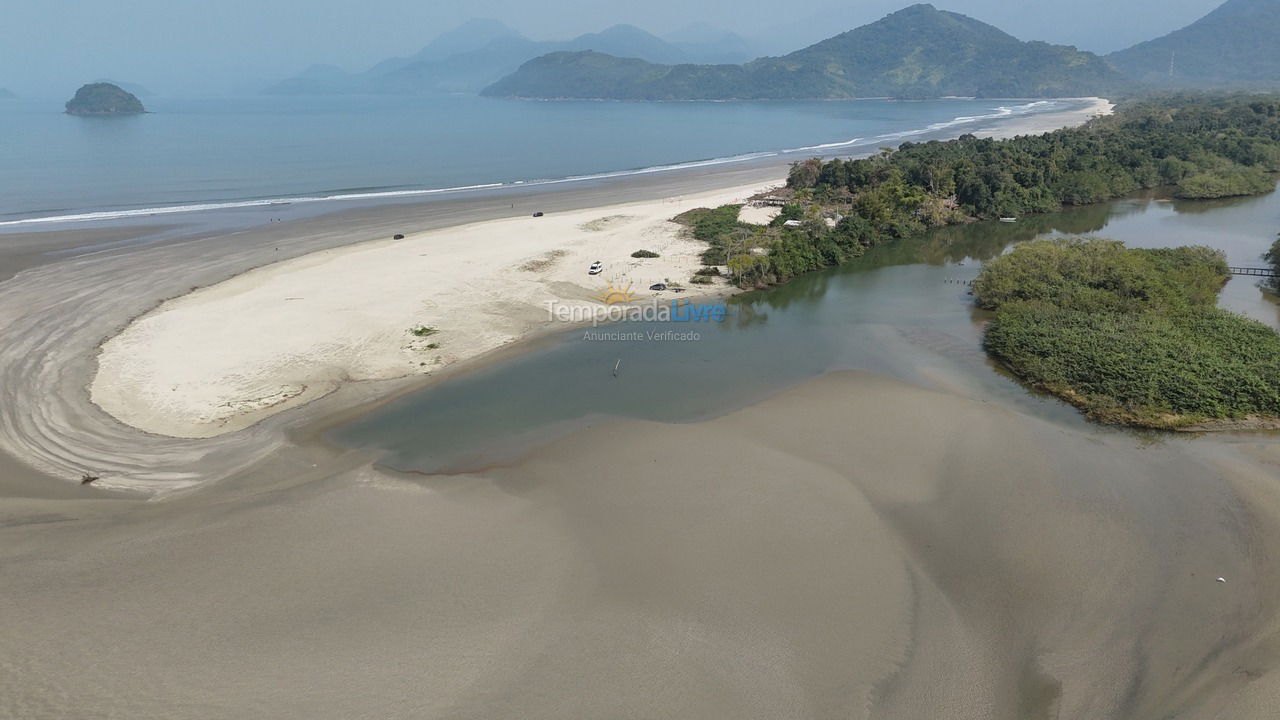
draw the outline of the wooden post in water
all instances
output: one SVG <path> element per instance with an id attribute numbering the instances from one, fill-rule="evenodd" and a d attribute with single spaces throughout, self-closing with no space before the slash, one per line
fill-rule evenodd
<path id="1" fill-rule="evenodd" d="M 616 362 L 612 373 L 615 378 L 618 376 L 618 372 L 620 365 L 620 357 Z"/>

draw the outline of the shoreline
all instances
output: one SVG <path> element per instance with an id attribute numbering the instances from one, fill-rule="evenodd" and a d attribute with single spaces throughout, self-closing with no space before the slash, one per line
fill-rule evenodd
<path id="1" fill-rule="evenodd" d="M 137 431 L 120 423 L 89 402 L 87 384 L 95 372 L 96 359 L 75 352 L 88 340 L 95 349 L 139 317 L 197 287 L 211 286 L 283 259 L 363 242 L 405 227 L 431 229 L 509 215 L 512 198 L 521 214 L 535 203 L 552 213 L 611 206 L 733 186 L 764 185 L 779 178 L 786 166 L 742 165 L 558 188 L 554 191 L 452 198 L 442 202 L 383 205 L 219 236 L 210 233 L 197 240 L 179 238 L 141 247 L 127 245 L 70 257 L 54 265 L 27 269 L 0 288 L 0 297 L 50 303 L 48 288 L 79 283 L 84 291 L 64 293 L 81 304 L 61 308 L 55 317 L 75 317 L 78 310 L 89 316 L 47 338 L 50 317 L 26 318 L 24 342 L 15 343 L 8 358 L 0 356 L 0 377 L 18 379 L 3 386 L 8 409 L 0 426 L 0 446 L 47 475 L 75 478 L 87 467 L 102 475 L 101 486 L 160 492 L 234 474 L 268 455 L 286 431 L 353 403 L 360 404 L 413 383 L 390 380 L 348 384 L 306 409 L 276 414 L 249 428 L 214 440 L 171 438 Z M 1003 135 L 1033 134 L 1081 122 L 1111 106 L 1099 99 L 1065 113 L 1048 113 L 949 129 L 943 136 L 953 137 L 965 131 Z M 38 346 L 65 359 L 65 364 L 42 363 L 37 370 L 14 354 Z M 136 282 L 134 268 L 156 266 L 182 270 L 152 283 Z M 90 303 L 86 297 L 100 282 L 110 304 Z M 56 398 L 51 407 L 28 410 L 40 396 Z M 218 248 L 209 240 L 220 237 Z M 45 323 L 42 333 L 34 324 Z"/>
<path id="2" fill-rule="evenodd" d="M 96 223 L 118 227 L 120 222 L 166 220 L 174 224 L 187 215 L 268 209 L 277 213 L 314 207 L 314 212 L 302 212 L 299 217 L 400 202 L 423 202 L 438 198 L 457 199 L 473 193 L 551 190 L 559 186 L 650 176 L 667 176 L 683 173 L 740 167 L 759 167 L 763 164 L 785 167 L 790 162 L 833 150 L 874 151 L 873 145 L 882 142 L 896 143 L 915 137 L 947 132 L 951 127 L 1002 124 L 1010 121 L 1038 118 L 1070 117 L 1087 109 L 1097 110 L 1108 103 L 1098 97 L 1064 97 L 1060 98 L 983 98 L 990 102 L 1021 103 L 1013 108 L 1000 106 L 1001 113 L 959 117 L 906 131 L 868 138 L 861 137 L 800 147 L 745 151 L 741 153 L 654 165 L 563 176 L 537 177 L 503 181 L 478 180 L 474 183 L 442 187 L 385 188 L 356 191 L 338 189 L 142 207 L 91 208 L 68 210 L 62 215 L 39 215 L 0 220 L 0 236 L 11 233 L 38 232 L 43 227 L 70 230 L 83 225 Z M 1013 110 L 1051 102 L 1075 103 L 1076 107 L 1048 112 L 1018 114 Z M 887 101 L 910 103 L 916 100 L 885 98 L 848 98 L 828 102 Z M 974 100 L 978 98 L 945 97 L 938 100 Z M 1051 129 L 1058 127 L 1050 121 L 1046 128 Z M 665 102 L 661 101 L 617 101 L 622 102 Z"/>

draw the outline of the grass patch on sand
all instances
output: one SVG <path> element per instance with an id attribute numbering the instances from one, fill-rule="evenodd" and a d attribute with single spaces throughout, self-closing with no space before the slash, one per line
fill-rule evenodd
<path id="1" fill-rule="evenodd" d="M 619 222 L 629 220 L 633 218 L 633 216 L 621 214 L 597 218 L 582 224 L 578 227 L 582 230 L 592 232 L 597 232 L 605 230 L 610 226 Z"/>

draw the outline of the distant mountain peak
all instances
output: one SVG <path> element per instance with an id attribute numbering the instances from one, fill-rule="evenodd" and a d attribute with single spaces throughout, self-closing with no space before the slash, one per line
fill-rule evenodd
<path id="1" fill-rule="evenodd" d="M 473 18 L 452 29 L 440 34 L 410 59 L 414 61 L 440 60 L 453 55 L 476 51 L 501 38 L 524 38 L 519 32 L 499 20 L 484 18 Z"/>
<path id="2" fill-rule="evenodd" d="M 1163 36 L 1111 54 L 1108 59 L 1120 70 L 1143 82 L 1162 86 L 1211 88 L 1224 87 L 1280 87 L 1280 45 L 1275 40 L 1280 34 L 1280 0 L 1229 0 L 1194 22 Z"/>

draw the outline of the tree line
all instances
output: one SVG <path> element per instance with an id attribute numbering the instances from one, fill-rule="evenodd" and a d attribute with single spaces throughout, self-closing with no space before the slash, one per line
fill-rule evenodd
<path id="1" fill-rule="evenodd" d="M 822 160 L 815 158 L 793 164 L 786 184 L 792 201 L 767 229 L 733 221 L 725 210 L 701 235 L 711 244 L 706 261 L 727 264 L 736 282 L 749 287 L 783 282 L 796 274 L 843 262 L 880 243 L 921 233 L 929 228 L 978 220 L 1051 212 L 1070 206 L 1106 201 L 1146 188 L 1169 185 L 1177 198 L 1210 198 L 1256 194 L 1272 191 L 1280 164 L 1280 95 L 1193 96 L 1136 100 L 1079 127 L 1001 140 L 964 135 L 955 140 L 907 143 L 866 158 Z"/>

